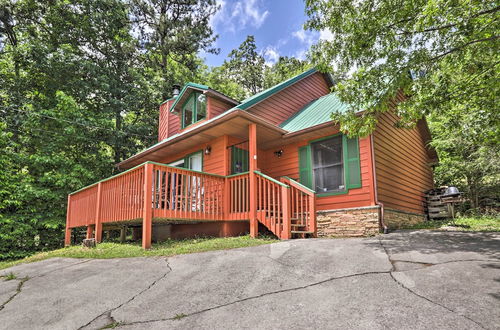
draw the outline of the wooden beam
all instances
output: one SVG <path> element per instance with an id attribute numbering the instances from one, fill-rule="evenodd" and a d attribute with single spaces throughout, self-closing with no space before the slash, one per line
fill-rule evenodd
<path id="1" fill-rule="evenodd" d="M 152 230 L 152 184 L 153 164 L 147 163 L 144 167 L 144 194 L 143 217 L 143 223 L 142 227 L 143 231 L 142 236 L 142 247 L 145 249 L 149 249 L 151 246 Z"/>
<path id="2" fill-rule="evenodd" d="M 281 239 L 290 239 L 291 237 L 291 219 L 290 196 L 290 188 L 286 186 L 280 186 L 281 192 L 283 219 L 283 230 L 281 234 Z"/>
<path id="3" fill-rule="evenodd" d="M 71 195 L 68 195 L 67 202 L 67 217 L 66 221 L 65 238 L 65 242 L 64 240 L 65 246 L 69 246 L 71 243 L 71 234 L 70 221 L 71 201 Z"/>
<path id="4" fill-rule="evenodd" d="M 257 127 L 255 123 L 251 123 L 248 127 L 249 149 L 249 195 L 250 201 L 249 205 L 250 231 L 250 235 L 254 238 L 258 236 L 257 205 L 257 180 L 255 172 L 257 169 Z"/>
<path id="5" fill-rule="evenodd" d="M 102 184 L 100 181 L 98 184 L 97 200 L 96 205 L 95 227 L 95 237 L 96 243 L 100 243 L 102 240 L 102 236 L 101 207 L 102 203 L 101 202 L 102 188 Z"/>
<path id="6" fill-rule="evenodd" d="M 86 238 L 87 239 L 89 239 L 93 238 L 93 225 L 87 225 Z"/>

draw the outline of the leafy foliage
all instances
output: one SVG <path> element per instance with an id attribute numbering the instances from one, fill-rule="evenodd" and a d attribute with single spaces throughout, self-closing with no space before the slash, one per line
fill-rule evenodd
<path id="1" fill-rule="evenodd" d="M 36 251 L 53 249 L 61 246 L 65 221 L 66 198 L 68 193 L 112 174 L 115 164 L 156 141 L 158 115 L 157 108 L 166 92 L 165 84 L 174 81 L 196 80 L 200 72 L 192 69 L 202 63 L 195 55 L 201 49 L 207 49 L 214 37 L 208 26 L 208 19 L 215 9 L 212 1 L 139 1 L 131 2 L 120 0 L 57 0 L 46 3 L 34 0 L 7 1 L 0 0 L 0 143 L 1 147 L 0 164 L 5 171 L 1 174 L 0 191 L 0 259 L 21 257 Z M 167 55 L 164 49 L 177 39 L 189 40 L 189 48 L 171 48 Z M 163 26 L 162 20 L 177 14 L 177 9 L 183 12 L 171 26 Z M 168 33 L 168 39 L 157 47 L 152 45 L 162 33 Z M 137 29 L 147 23 L 147 33 L 137 33 Z"/>
<path id="2" fill-rule="evenodd" d="M 264 78 L 264 89 L 270 88 L 290 78 L 306 71 L 312 67 L 312 63 L 292 57 L 280 56 L 275 64 L 271 66 L 265 67 Z"/>
<path id="3" fill-rule="evenodd" d="M 247 97 L 260 92 L 263 88 L 265 59 L 257 52 L 257 48 L 254 36 L 249 35 L 245 41 L 236 49 L 232 50 L 228 56 L 229 60 L 224 62 L 223 66 L 226 71 L 229 78 L 244 88 Z"/>
<path id="4" fill-rule="evenodd" d="M 400 2 L 386 2 L 334 0 L 321 1 L 306 0 L 306 11 L 309 16 L 307 28 L 330 31 L 333 38 L 318 43 L 312 50 L 312 58 L 322 71 L 332 72 L 338 83 L 336 90 L 342 99 L 353 106 L 346 115 L 335 114 L 335 119 L 341 120 L 343 130 L 362 135 L 370 133 L 376 125 L 376 114 L 385 111 L 398 90 L 403 90 L 410 97 L 398 107 L 398 113 L 402 118 L 401 125 L 412 124 L 424 115 L 442 112 L 451 100 L 463 100 L 470 96 L 476 98 L 476 104 L 481 105 L 488 111 L 498 111 L 498 106 L 487 108 L 491 100 L 497 99 L 499 92 L 498 76 L 500 59 L 499 10 L 497 3 L 490 1 L 456 1 L 424 0 Z M 362 117 L 354 115 L 354 110 L 366 110 Z"/>

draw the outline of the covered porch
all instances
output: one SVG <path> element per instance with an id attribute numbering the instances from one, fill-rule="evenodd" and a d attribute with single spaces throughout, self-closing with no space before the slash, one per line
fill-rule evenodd
<path id="1" fill-rule="evenodd" d="M 248 221 L 250 234 L 256 238 L 259 222 L 281 239 L 288 239 L 294 236 L 316 236 L 315 195 L 313 191 L 290 178 L 273 178 L 262 173 L 258 166 L 260 151 L 277 146 L 283 135 L 284 131 L 249 114 L 238 109 L 237 113 L 226 115 L 224 120 L 208 121 L 192 129 L 167 139 L 119 164 L 120 168 L 129 168 L 126 171 L 68 195 L 68 205 L 65 243 L 69 246 L 72 228 L 87 227 L 87 238 L 94 237 L 98 243 L 102 240 L 103 226 L 131 223 L 142 225 L 142 244 L 145 249 L 151 247 L 153 223 L 184 222 L 226 222 Z M 214 155 L 214 164 L 219 163 L 218 174 L 172 166 L 159 161 L 174 157 L 183 151 L 206 145 L 215 139 L 223 140 L 220 155 Z M 241 173 L 231 174 L 234 170 L 231 166 L 231 154 L 227 151 L 232 139 L 245 142 L 248 153 L 247 167 Z"/>

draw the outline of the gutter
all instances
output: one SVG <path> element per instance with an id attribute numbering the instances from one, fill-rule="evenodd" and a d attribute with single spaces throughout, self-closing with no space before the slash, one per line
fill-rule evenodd
<path id="1" fill-rule="evenodd" d="M 384 234 L 388 234 L 388 228 L 384 221 L 384 205 L 383 203 L 378 201 L 378 191 L 377 186 L 376 171 L 375 160 L 374 145 L 374 141 L 373 134 L 370 134 L 371 154 L 372 161 L 373 183 L 375 201 L 375 204 L 379 206 L 380 207 L 379 216 L 379 224 L 380 228 L 382 228 Z"/>

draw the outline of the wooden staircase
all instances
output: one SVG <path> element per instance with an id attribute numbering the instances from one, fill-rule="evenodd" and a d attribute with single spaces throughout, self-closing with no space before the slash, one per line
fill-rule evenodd
<path id="1" fill-rule="evenodd" d="M 314 191 L 287 177 L 283 177 L 280 182 L 257 171 L 257 220 L 280 239 L 316 237 L 316 228 L 315 195 Z"/>

